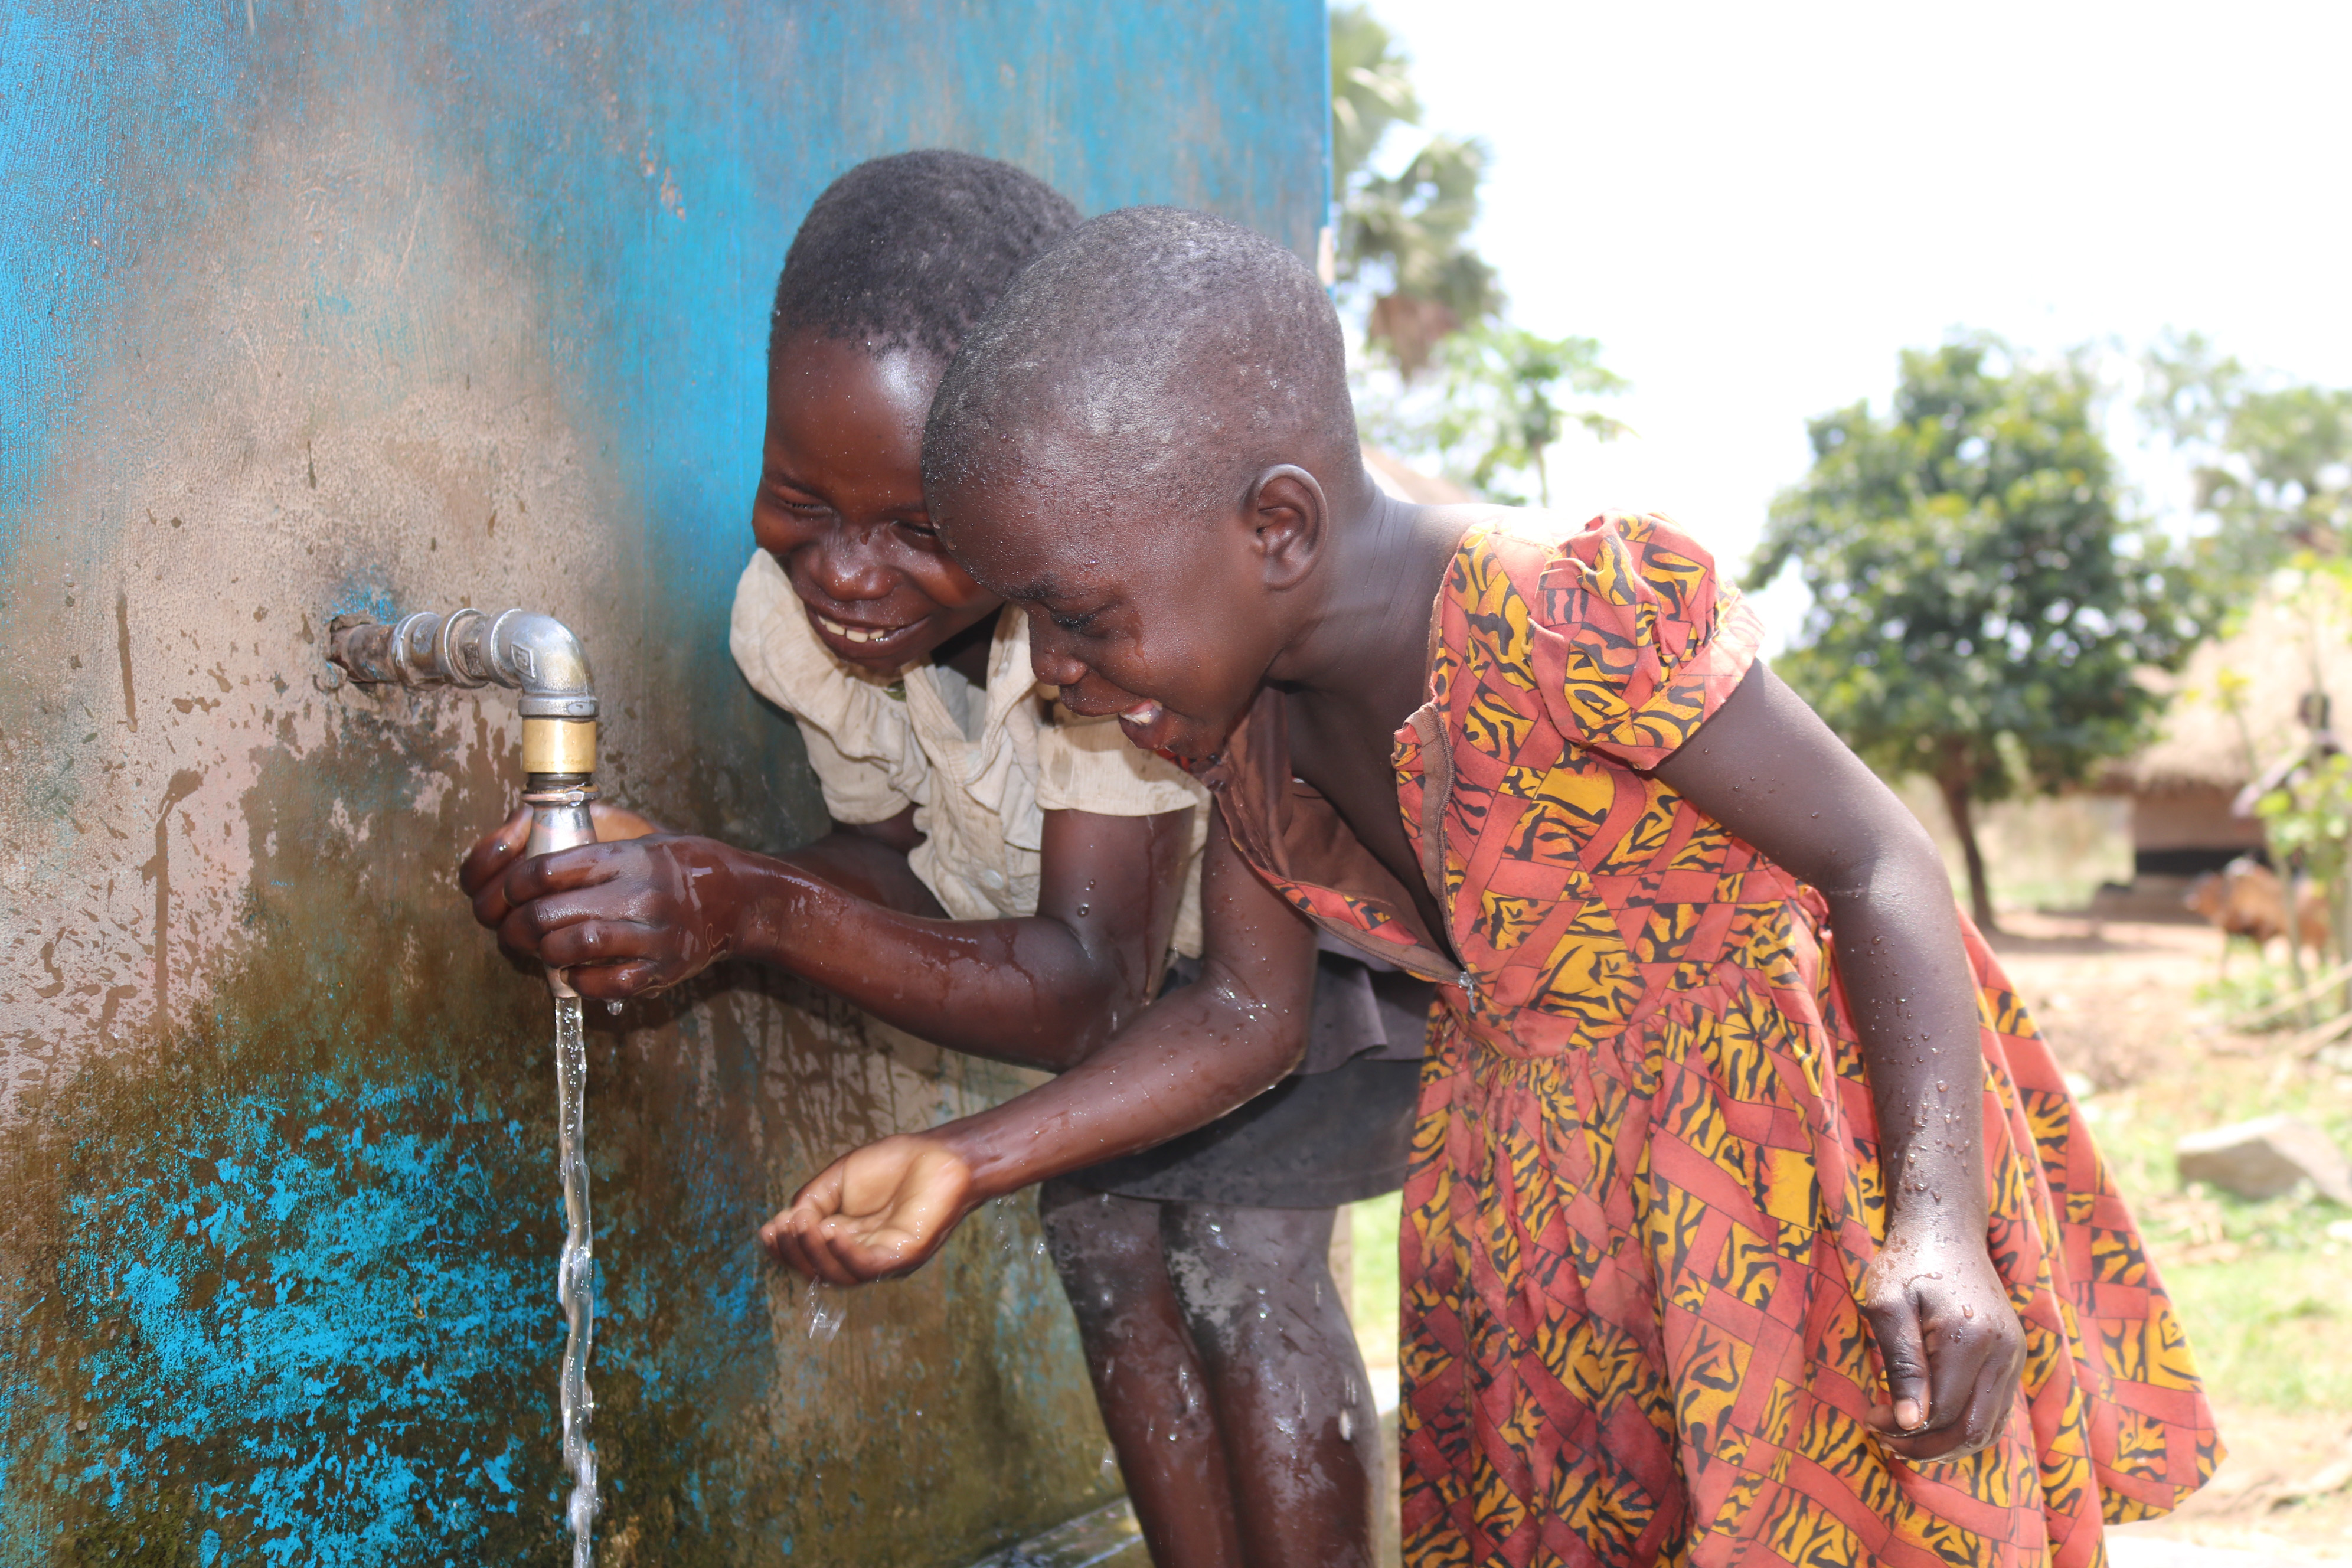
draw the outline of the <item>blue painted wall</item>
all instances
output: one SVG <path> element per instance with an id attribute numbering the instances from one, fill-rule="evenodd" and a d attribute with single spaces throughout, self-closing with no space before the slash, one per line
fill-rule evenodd
<path id="1" fill-rule="evenodd" d="M 447 868 L 514 795 L 516 722 L 502 696 L 373 699 L 315 687 L 325 620 L 339 610 L 528 603 L 583 628 L 608 699 L 607 787 L 674 823 L 780 848 L 824 826 L 790 724 L 749 696 L 724 654 L 725 601 L 750 547 L 766 295 L 797 219 L 827 180 L 865 156 L 933 144 L 1009 158 L 1092 210 L 1162 200 L 1218 209 L 1311 254 L 1326 201 L 1324 14 L 1309 0 L 1150 5 L 259 1 L 116 7 L 20 0 L 0 14 L 0 1563 L 381 1563 L 541 1560 L 556 1550 L 554 1194 L 543 997 L 465 919 Z M 1025 1199 L 976 1223 L 931 1269 L 855 1298 L 837 1338 L 810 1338 L 807 1300 L 753 1255 L 751 1228 L 833 1151 L 1001 1098 L 1016 1077 L 934 1052 L 769 976 L 716 973 L 688 994 L 598 1022 L 590 1111 L 599 1226 L 605 1563 L 954 1563 L 1081 1509 L 1117 1486 Z"/>

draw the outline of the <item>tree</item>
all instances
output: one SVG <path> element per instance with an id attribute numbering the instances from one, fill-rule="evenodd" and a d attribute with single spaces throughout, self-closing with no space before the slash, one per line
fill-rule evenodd
<path id="1" fill-rule="evenodd" d="M 2147 387 L 2141 411 L 2190 463 L 2196 509 L 2212 520 L 2216 531 L 2196 544 L 2204 573 L 2217 592 L 2242 601 L 2265 575 L 2305 551 L 2323 559 L 2341 557 L 2352 544 L 2352 391 L 2264 384 L 2233 357 L 2221 355 L 2200 333 L 2169 335 L 2147 355 Z"/>
<path id="2" fill-rule="evenodd" d="M 1421 372 L 1444 337 L 1499 312 L 1504 300 L 1493 270 L 1466 241 L 1476 218 L 1487 153 L 1473 139 L 1433 135 L 1393 176 L 1373 172 L 1370 163 L 1392 128 L 1419 123 L 1421 109 L 1395 41 L 1361 5 L 1335 6 L 1331 13 L 1334 201 L 1340 210 L 1335 264 L 1339 283 L 1371 297 L 1366 318 L 1366 339 L 1387 349 L 1407 381 Z"/>
<path id="3" fill-rule="evenodd" d="M 1445 467 L 1487 498 L 1513 505 L 1527 501 L 1497 482 L 1506 478 L 1534 478 L 1538 505 L 1550 505 L 1546 455 L 1573 426 L 1605 442 L 1629 432 L 1629 426 L 1595 408 L 1562 406 L 1562 390 L 1589 396 L 1616 395 L 1626 383 L 1599 363 L 1600 344 L 1591 338 L 1547 339 L 1520 328 L 1493 324 L 1453 335 L 1437 351 L 1441 380 L 1435 403 L 1417 418 L 1400 411 L 1389 420 L 1401 445 L 1437 451 Z"/>
<path id="4" fill-rule="evenodd" d="M 1992 338 L 1965 336 L 1933 351 L 1904 353 L 1891 414 L 1882 421 L 1862 402 L 1810 422 L 1813 463 L 1806 480 L 1778 497 L 1747 582 L 1761 587 L 1792 566 L 1813 595 L 1797 645 L 1777 661 L 1779 669 L 1860 755 L 1887 775 L 1922 770 L 1935 780 L 1962 845 L 1977 923 L 1993 928 L 1992 900 L 1974 825 L 1974 807 L 2024 787 L 2048 792 L 2083 782 L 2099 763 L 2140 743 L 2159 700 L 2134 677 L 2142 666 L 2175 667 L 2203 629 L 2179 562 L 2160 532 L 2120 514 L 2112 461 L 2097 427 L 2098 386 L 2080 359 L 2026 366 Z"/>
<path id="5" fill-rule="evenodd" d="M 1387 137 L 1400 126 L 1419 126 L 1422 110 L 1395 40 L 1361 4 L 1334 5 L 1330 13 L 1334 199 L 1340 214 L 1334 261 L 1343 305 L 1362 309 L 1363 341 L 1387 362 L 1350 372 L 1366 437 L 1410 454 L 1426 453 L 1493 499 L 1517 500 L 1497 481 L 1531 479 L 1539 497 L 1549 501 L 1546 456 L 1572 423 L 1603 441 L 1627 432 L 1624 425 L 1589 407 L 1562 407 L 1561 390 L 1587 397 L 1621 392 L 1625 384 L 1599 363 L 1599 344 L 1585 338 L 1547 339 L 1501 321 L 1506 300 L 1494 270 L 1470 244 L 1488 157 L 1484 144 L 1471 138 L 1430 135 L 1393 175 L 1377 173 L 1372 162 Z M 1433 365 L 1442 374 L 1436 389 L 1413 384 Z"/>
<path id="6" fill-rule="evenodd" d="M 1393 125 L 1418 125 L 1423 111 L 1409 78 L 1409 66 L 1388 32 L 1361 4 L 1333 6 L 1329 15 L 1332 112 L 1333 201 L 1344 203 L 1351 180 L 1362 170 Z"/>

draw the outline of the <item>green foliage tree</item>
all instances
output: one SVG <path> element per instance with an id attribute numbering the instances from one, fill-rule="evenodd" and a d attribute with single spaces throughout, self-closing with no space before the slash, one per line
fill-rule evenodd
<path id="1" fill-rule="evenodd" d="M 2214 521 L 2215 531 L 2196 544 L 2204 573 L 2218 593 L 2242 600 L 2265 575 L 2305 551 L 2323 558 L 2342 556 L 2352 544 L 2352 392 L 2305 385 L 2265 385 L 2235 358 L 2221 354 L 2200 333 L 2168 336 L 2147 355 L 2147 388 L 2140 406 L 2151 424 L 2190 460 L 2196 508 Z"/>
<path id="2" fill-rule="evenodd" d="M 1345 201 L 1351 182 L 1362 170 L 1393 125 L 1418 125 L 1423 111 L 1410 79 L 1408 64 L 1388 32 L 1361 4 L 1333 6 L 1329 14 L 1334 203 Z"/>
<path id="3" fill-rule="evenodd" d="M 1340 210 L 1335 262 L 1339 281 L 1370 296 L 1366 339 L 1387 349 L 1408 381 L 1427 365 L 1438 343 L 1453 331 L 1479 323 L 1500 310 L 1504 300 L 1495 273 L 1466 240 L 1477 217 L 1487 151 L 1475 139 L 1433 135 L 1393 176 L 1374 173 L 1370 163 L 1391 130 L 1420 121 L 1421 108 L 1395 40 L 1362 5 L 1335 6 L 1330 13 L 1335 201 Z"/>
<path id="4" fill-rule="evenodd" d="M 1566 405 L 1563 395 L 1604 396 L 1623 392 L 1626 383 L 1600 363 L 1600 344 L 1589 337 L 1548 339 L 1520 328 L 1492 323 L 1453 335 L 1440 346 L 1436 358 L 1441 377 L 1436 401 L 1418 419 L 1406 415 L 1391 420 L 1399 444 L 1437 451 L 1448 470 L 1490 499 L 1508 504 L 1528 504 L 1505 480 L 1521 484 L 1533 478 L 1537 504 L 1550 505 L 1546 454 L 1574 427 L 1605 442 L 1629 432 L 1627 425 L 1593 407 Z"/>
<path id="5" fill-rule="evenodd" d="M 1924 771 L 1936 782 L 1963 847 L 1974 918 L 1992 929 L 1992 898 L 1975 827 L 1974 806 L 2021 789 L 2062 789 L 2141 742 L 2158 700 L 2134 677 L 2140 666 L 2175 667 L 2202 628 L 2176 558 L 2160 533 L 2121 514 L 2111 458 L 2097 428 L 2097 384 L 2079 359 L 2042 366 L 2021 364 L 1994 339 L 1967 336 L 1932 351 L 1904 353 L 1891 414 L 1882 420 L 1862 402 L 1810 422 L 1813 465 L 1806 480 L 1778 497 L 1747 581 L 1760 587 L 1793 567 L 1813 595 L 1797 643 L 1775 665 L 1843 739 L 1885 774 Z"/>

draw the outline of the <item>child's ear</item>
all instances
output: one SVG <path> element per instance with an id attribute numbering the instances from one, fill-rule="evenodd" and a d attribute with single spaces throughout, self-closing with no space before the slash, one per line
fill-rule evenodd
<path id="1" fill-rule="evenodd" d="M 1328 534 L 1330 515 L 1324 491 L 1313 474 L 1294 465 L 1279 465 L 1265 470 L 1254 482 L 1244 511 L 1265 570 L 1265 586 L 1278 590 L 1294 586 L 1310 573 Z"/>

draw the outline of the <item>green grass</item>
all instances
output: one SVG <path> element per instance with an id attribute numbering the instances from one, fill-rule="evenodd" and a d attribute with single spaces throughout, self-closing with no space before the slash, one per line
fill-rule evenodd
<path id="1" fill-rule="evenodd" d="M 2347 1290 L 2352 1272 L 2339 1245 L 2335 1257 L 2314 1251 L 2255 1252 L 2231 1262 L 2174 1267 L 2165 1277 L 2209 1390 L 2220 1400 L 2284 1411 L 2352 1412 L 2352 1312 L 2347 1312 Z"/>
<path id="2" fill-rule="evenodd" d="M 2196 1001 L 2218 1016 L 2240 1027 L 2239 1021 L 2269 1012 L 2277 1001 L 2300 990 L 2288 963 L 2273 961 L 2244 940 L 2230 939 L 2230 963 L 2225 972 L 2197 985 L 2193 994 Z M 2263 1021 L 2264 1027 L 2275 1029 L 2298 1022 L 2284 1016 Z"/>
<path id="3" fill-rule="evenodd" d="M 2210 1390 L 2221 1400 L 2287 1411 L 2352 1411 L 2352 1212 L 2307 1193 L 2256 1204 L 2179 1179 L 2171 1149 L 2180 1134 L 2271 1113 L 2292 1112 L 2328 1131 L 2341 1146 L 2352 1140 L 2352 1079 L 2299 1068 L 2282 1073 L 2267 1059 L 2210 1057 L 2185 1068 L 2097 1097 L 2087 1105 L 2102 1149 L 2129 1202 L 2170 1291 Z"/>
<path id="4" fill-rule="evenodd" d="M 1367 1349 L 1367 1361 L 1387 1365 L 1395 1362 L 1398 1339 L 1398 1236 L 1401 1215 L 1401 1194 L 1391 1194 L 1349 1205 L 1341 1213 L 1350 1226 L 1353 1249 L 1352 1315 L 1359 1342 Z"/>

